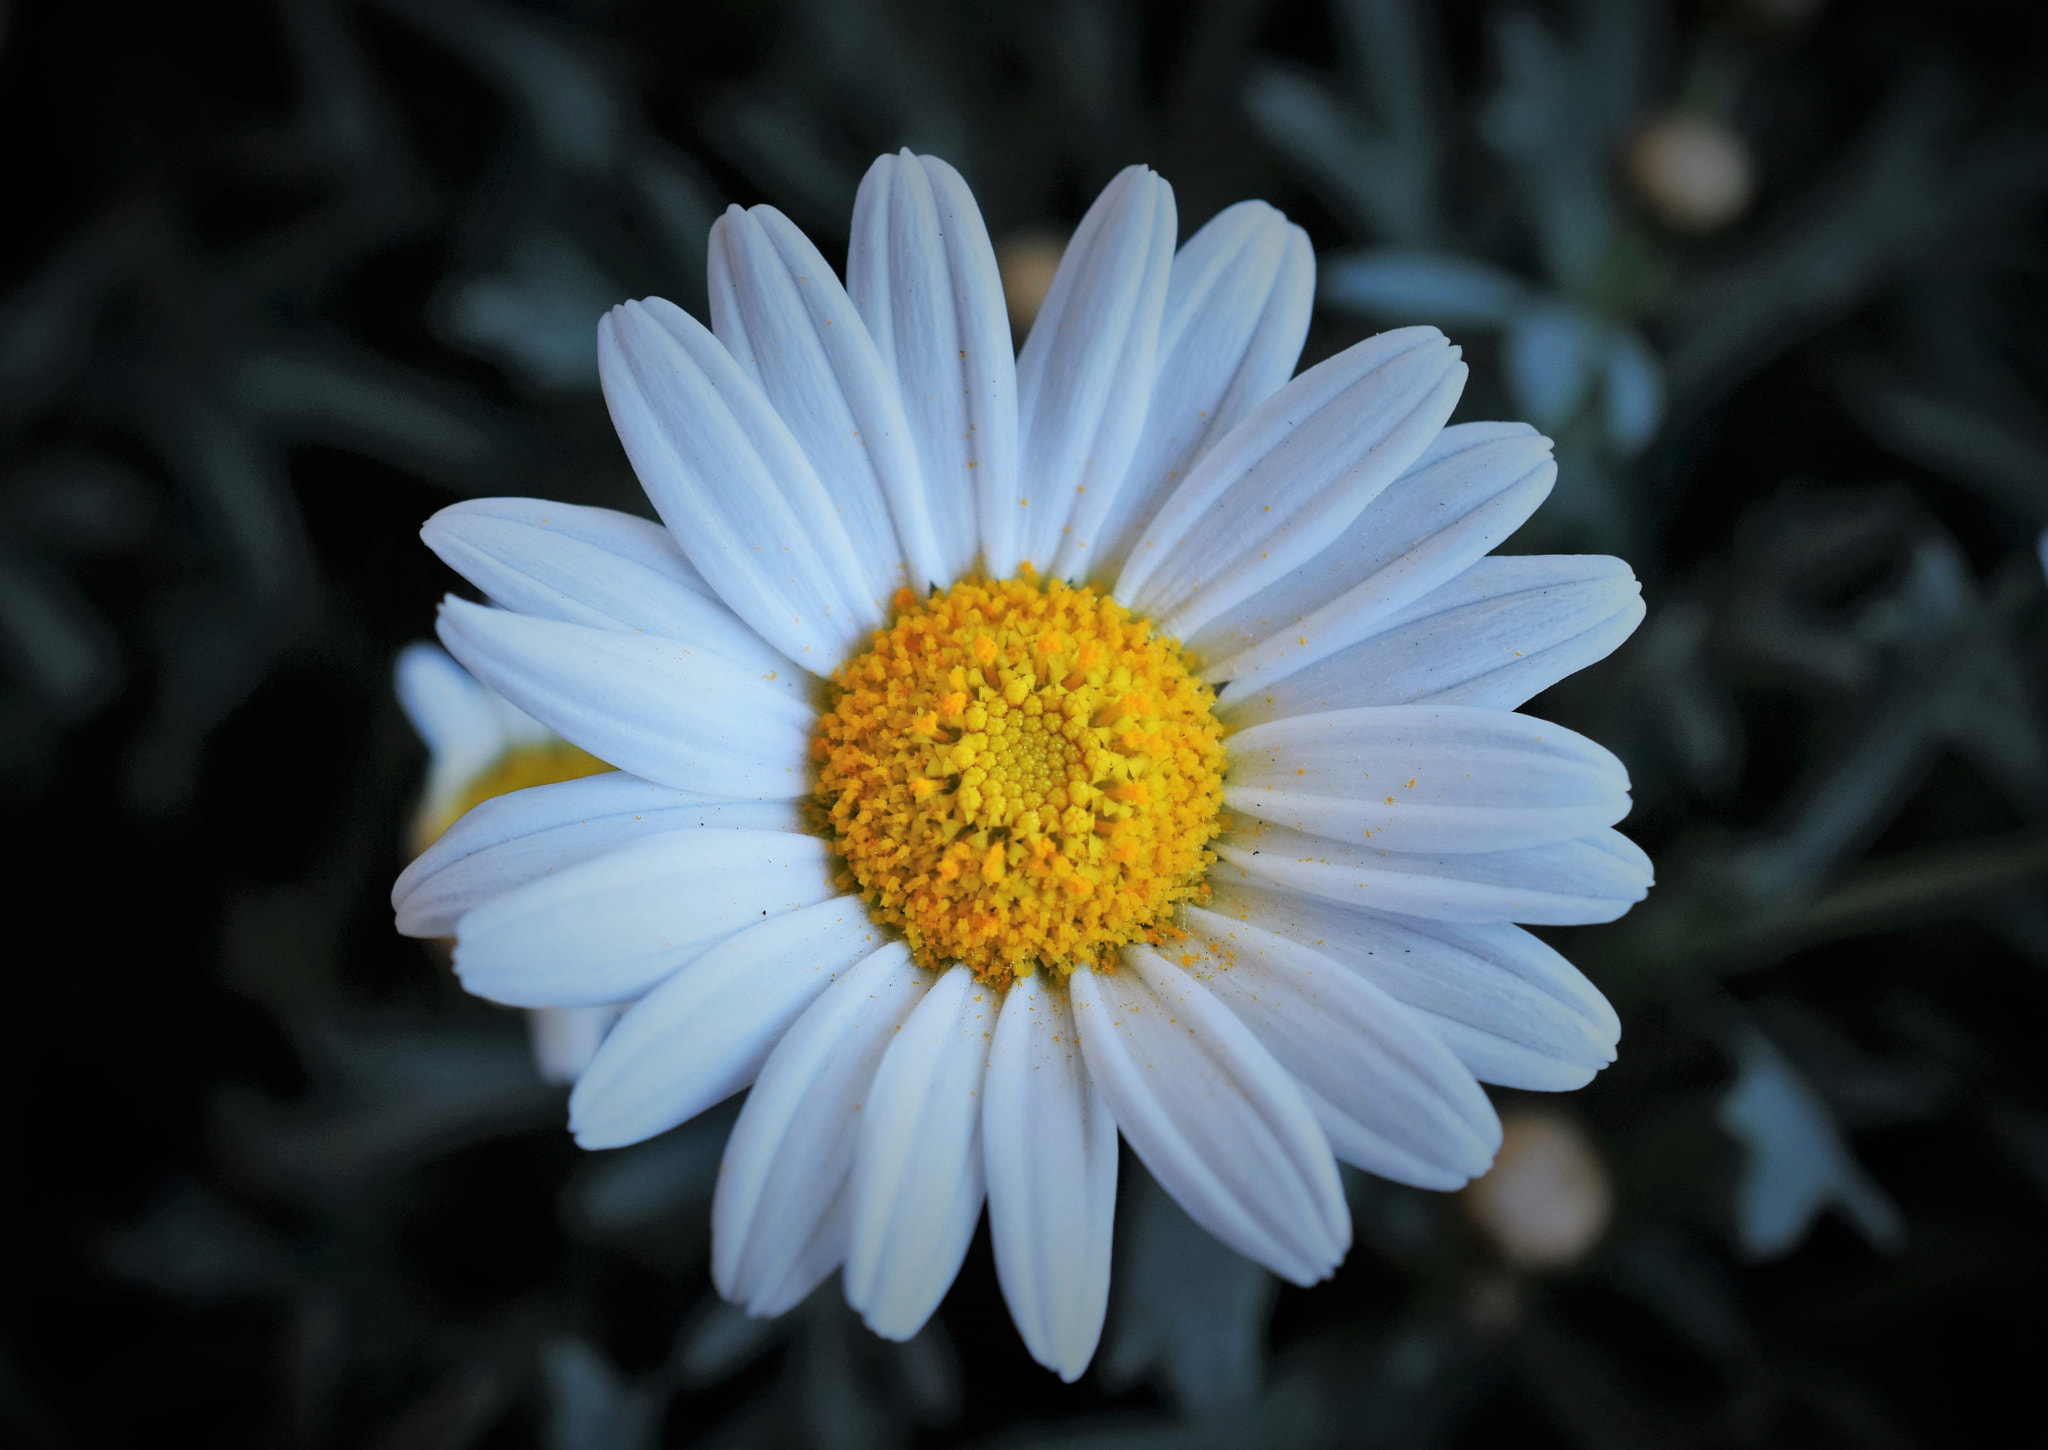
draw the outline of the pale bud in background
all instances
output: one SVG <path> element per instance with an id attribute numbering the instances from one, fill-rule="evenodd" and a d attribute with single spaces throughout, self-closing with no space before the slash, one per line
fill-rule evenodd
<path id="1" fill-rule="evenodd" d="M 995 247 L 1014 342 L 1021 343 L 1048 295 L 1069 238 L 1066 232 L 1036 227 L 1010 234 Z"/>
<path id="2" fill-rule="evenodd" d="M 1584 1130 L 1569 1116 L 1541 1108 L 1502 1115 L 1503 1142 L 1492 1169 L 1462 1192 L 1467 1214 L 1510 1267 L 1532 1270 L 1564 1268 L 1585 1257 L 1604 1232 L 1612 1214 L 1613 1192 L 1608 1172 Z"/>
<path id="3" fill-rule="evenodd" d="M 394 662 L 393 689 L 402 710 L 429 751 L 429 772 L 411 821 L 409 847 L 414 856 L 425 850 L 458 818 L 480 802 L 514 790 L 581 777 L 610 767 L 565 742 L 476 680 L 437 645 L 420 642 L 405 647 Z M 575 1083 L 626 1005 L 534 1008 L 526 1013 L 535 1070 L 544 1081 L 565 1086 Z"/>
<path id="4" fill-rule="evenodd" d="M 1746 213 L 1754 197 L 1755 175 L 1750 153 L 1742 138 L 1726 125 L 1704 117 L 1671 114 L 1655 120 L 1639 133 L 1627 155 L 1627 171 L 1638 193 L 1663 223 L 1675 231 L 1703 233 L 1728 225 Z"/>

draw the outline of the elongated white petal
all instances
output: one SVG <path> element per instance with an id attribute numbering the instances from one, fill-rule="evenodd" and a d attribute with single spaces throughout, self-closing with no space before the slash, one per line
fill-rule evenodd
<path id="1" fill-rule="evenodd" d="M 972 570 L 980 547 L 978 498 L 1013 500 L 1019 460 L 1015 356 L 994 252 L 975 200 L 958 172 L 938 158 L 913 154 L 879 157 L 864 178 L 855 205 L 848 253 L 847 290 L 872 337 L 884 367 L 896 379 L 919 459 L 936 555 L 929 581 L 945 587 Z M 914 570 L 922 556 L 911 549 Z"/>
<path id="2" fill-rule="evenodd" d="M 889 601 L 868 563 L 859 557 L 836 501 L 767 397 L 712 334 L 670 302 L 652 298 L 615 308 L 599 325 L 599 369 L 614 426 L 647 494 L 688 558 L 729 607 L 776 648 L 813 673 L 827 674 L 852 653 L 885 616 Z"/>
<path id="3" fill-rule="evenodd" d="M 402 649 L 394 664 L 394 690 L 403 712 L 430 752 L 425 796 L 429 814 L 438 814 L 443 804 L 457 798 L 469 782 L 489 767 L 507 747 L 506 734 L 487 690 L 442 649 L 421 642 Z"/>
<path id="4" fill-rule="evenodd" d="M 536 1071 L 544 1081 L 559 1085 L 572 1085 L 587 1067 L 613 1025 L 618 1021 L 624 1010 L 618 1003 L 591 1006 L 537 1008 L 526 1012 L 530 1047 Z"/>
<path id="5" fill-rule="evenodd" d="M 1010 986 L 991 1043 L 982 1112 L 990 1227 L 998 1275 L 1013 1318 L 1032 1356 L 1071 1384 L 1091 1361 L 1102 1331 L 1108 1295 L 1118 1158 L 1117 1129 L 1107 1103 L 1089 1077 L 1066 996 L 1041 971 Z"/>
<path id="6" fill-rule="evenodd" d="M 1233 726 L 1246 726 L 1278 717 L 1360 706 L 1429 702 L 1510 710 L 1567 676 L 1607 656 L 1632 633 L 1645 615 L 1639 586 L 1624 562 L 1602 556 L 1517 556 L 1482 559 L 1463 574 L 1384 621 L 1377 634 L 1293 674 L 1249 688 L 1234 682 L 1219 692 L 1218 714 Z"/>
<path id="7" fill-rule="evenodd" d="M 541 498 L 499 496 L 465 500 L 440 511 L 434 518 L 491 519 L 592 548 L 700 594 L 715 598 L 715 590 L 691 564 L 672 535 L 659 522 L 612 509 L 570 504 Z"/>
<path id="8" fill-rule="evenodd" d="M 847 1299 L 875 1334 L 904 1341 L 921 1329 L 950 1287 L 972 1239 L 984 1196 L 981 1132 L 981 1094 L 1000 998 L 958 964 L 942 975 L 904 1023 L 876 1073 L 864 1105 L 852 1182 L 852 1234 L 844 1273 Z"/>
<path id="9" fill-rule="evenodd" d="M 1112 583 L 1143 522 L 1149 519 L 1201 452 L 1289 380 L 1305 338 L 1313 305 L 1315 262 L 1307 235 L 1266 203 L 1253 201 L 1231 206 L 1207 223 L 1174 257 L 1159 334 L 1156 375 L 1140 441 L 1120 485 L 1110 492 L 1094 487 L 1076 508 L 1055 565 L 1055 572 Z"/>
<path id="10" fill-rule="evenodd" d="M 1215 663 L 1203 672 L 1209 681 L 1242 680 L 1246 689 L 1288 675 L 1373 633 L 1399 610 L 1458 576 L 1518 528 L 1550 493 L 1556 472 L 1548 440 L 1522 424 L 1484 423 L 1446 428 L 1412 467 L 1368 506 L 1345 533 L 1302 567 L 1204 628 L 1188 645 Z"/>
<path id="11" fill-rule="evenodd" d="M 1119 173 L 1098 197 L 1075 232 L 1017 362 L 1017 383 L 1022 452 L 1020 472 L 1009 498 L 990 497 L 982 522 L 986 566 L 993 577 L 1007 577 L 1027 560 L 1043 573 L 1051 570 L 1071 527 L 1088 538 L 1119 488 L 1140 438 L 1153 385 L 1158 334 L 1171 271 L 1177 223 L 1171 187 L 1147 167 L 1132 166 Z"/>
<path id="12" fill-rule="evenodd" d="M 1501 1129 L 1491 1104 L 1469 1071 L 1424 1021 L 1360 974 L 1287 937 L 1192 906 L 1177 919 L 1190 932 L 1187 968 L 1244 1021 L 1297 1081 L 1340 1159 L 1394 1180 L 1438 1190 L 1455 1189 L 1487 1169 L 1500 1143 Z"/>
<path id="13" fill-rule="evenodd" d="M 592 628 L 490 609 L 451 597 L 442 604 L 438 629 L 450 652 L 480 680 L 577 746 L 625 771 L 665 785 L 733 798 L 794 799 L 807 792 L 805 768 L 812 711 L 773 679 L 673 639 Z"/>
<path id="14" fill-rule="evenodd" d="M 1215 845 L 1221 859 L 1211 878 L 1225 882 L 1250 879 L 1361 908 L 1446 921 L 1571 925 L 1613 921 L 1646 895 L 1654 875 L 1648 858 L 1631 841 L 1610 829 L 1573 840 L 1510 851 L 1446 854 L 1388 852 L 1263 824 L 1226 833 Z"/>
<path id="15" fill-rule="evenodd" d="M 697 829 L 649 838 L 491 898 L 458 921 L 455 967 L 467 990 L 493 1001 L 527 1007 L 595 1004 L 636 999 L 704 949 L 762 919 L 832 898 L 832 862 L 824 843 L 807 835 L 776 831 Z"/>
<path id="16" fill-rule="evenodd" d="M 1521 928 L 1506 924 L 1457 924 L 1391 917 L 1293 893 L 1218 882 L 1209 903 L 1214 913 L 1286 936 L 1346 965 L 1416 1012 L 1481 1081 L 1528 1090 L 1566 1090 L 1582 1086 L 1613 1059 L 1621 1030 L 1619 1019 L 1599 990 L 1552 948 Z"/>
<path id="17" fill-rule="evenodd" d="M 1118 601 L 1155 619 L 1165 632 L 1184 639 L 1312 558 L 1423 452 L 1444 423 L 1461 392 L 1467 369 L 1436 329 L 1417 326 L 1371 337 L 1300 375 L 1257 408 L 1203 455 L 1142 532 L 1114 590 Z"/>
<path id="18" fill-rule="evenodd" d="M 557 738 L 554 731 L 494 692 L 487 692 L 492 708 L 498 719 L 499 727 L 509 744 L 515 747 L 546 744 Z"/>
<path id="19" fill-rule="evenodd" d="M 932 981 L 900 943 L 889 943 L 865 959 L 827 988 L 788 1031 L 762 1067 L 726 1146 L 713 1201 L 712 1274 L 720 1294 L 758 1316 L 778 1315 L 804 1299 L 845 1257 L 849 1233 L 845 1196 L 859 1135 L 861 1114 L 878 1065 Z"/>
<path id="20" fill-rule="evenodd" d="M 857 897 L 839 897 L 762 920 L 713 945 L 634 1005 L 606 1038 L 570 1097 L 570 1125 L 583 1148 L 619 1147 L 651 1137 L 693 1117 L 751 1083 L 783 1034 L 835 978 L 880 947 L 881 935 Z"/>
<path id="21" fill-rule="evenodd" d="M 838 508 L 858 556 L 868 569 L 870 588 L 887 594 L 902 583 L 927 584 L 938 568 L 917 453 L 894 380 L 832 268 L 796 226 L 771 205 L 746 210 L 734 205 L 713 225 L 709 245 L 709 293 L 714 333 L 764 393 L 798 440 Z"/>
<path id="22" fill-rule="evenodd" d="M 775 683 L 781 691 L 801 699 L 808 683 L 789 660 L 711 594 L 659 525 L 606 510 L 584 509 L 573 532 L 559 530 L 551 513 L 536 521 L 507 517 L 493 505 L 527 500 L 483 500 L 455 504 L 436 513 L 421 530 L 424 541 L 447 563 L 506 609 L 522 614 L 611 631 L 659 636 L 697 648 Z M 654 554 L 657 540 L 668 558 Z"/>
<path id="23" fill-rule="evenodd" d="M 1597 743 L 1559 726 L 1517 713 L 1460 706 L 1377 706 L 1290 717 L 1250 727 L 1231 736 L 1225 801 L 1233 810 L 1309 834 L 1392 851 L 1450 853 L 1512 850 L 1580 837 L 1621 820 L 1629 812 L 1629 776 L 1620 761 Z"/>
<path id="24" fill-rule="evenodd" d="M 395 693 L 409 723 L 433 755 L 469 758 L 487 765 L 504 747 L 503 735 L 489 701 L 489 692 L 438 646 L 416 642 L 402 649 L 394 662 L 393 681 Z"/>
<path id="25" fill-rule="evenodd" d="M 1328 1142 L 1293 1080 L 1243 1023 L 1191 977 L 1147 947 L 1127 947 L 1120 969 L 1106 974 L 1078 967 L 1070 978 L 1070 992 L 1090 1080 L 1098 1085 L 1126 1139 L 1155 1178 L 1193 1219 L 1221 1241 L 1294 1283 L 1307 1285 L 1328 1276 L 1350 1244 L 1350 1221 Z"/>
<path id="26" fill-rule="evenodd" d="M 409 936 L 451 936 L 460 917 L 489 898 L 650 836 L 695 827 L 795 831 L 803 828 L 799 805 L 789 801 L 735 801 L 665 788 L 623 772 L 615 771 L 513 792 L 486 800 L 467 813 L 402 872 L 391 892 L 398 930 Z"/>

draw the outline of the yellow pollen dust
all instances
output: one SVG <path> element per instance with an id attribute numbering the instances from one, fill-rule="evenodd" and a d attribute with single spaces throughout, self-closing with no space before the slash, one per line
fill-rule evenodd
<path id="1" fill-rule="evenodd" d="M 436 815 L 416 822 L 415 855 L 424 850 L 459 818 L 484 801 L 530 787 L 561 782 L 609 771 L 614 767 L 568 742 L 559 739 L 513 746 L 477 776 Z"/>
<path id="2" fill-rule="evenodd" d="M 1111 968 L 1122 944 L 1157 939 L 1176 902 L 1206 897 L 1207 844 L 1219 829 L 1224 755 L 1211 689 L 1195 678 L 1178 644 L 1091 587 L 1041 582 L 1028 570 L 1002 583 L 970 578 L 924 600 L 900 590 L 893 623 L 835 676 L 834 698 L 811 742 L 819 777 L 814 807 L 819 825 L 845 866 L 843 875 L 882 919 L 901 928 L 917 961 L 936 970 L 961 961 L 994 986 L 1046 966 L 1063 974 L 1082 964 Z"/>

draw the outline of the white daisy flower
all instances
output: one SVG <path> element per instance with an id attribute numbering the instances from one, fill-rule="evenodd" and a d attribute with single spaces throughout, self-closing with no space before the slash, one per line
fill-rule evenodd
<path id="1" fill-rule="evenodd" d="M 1514 707 L 1612 650 L 1642 618 L 1636 581 L 1612 558 L 1485 557 L 1543 501 L 1555 475 L 1548 442 L 1521 424 L 1445 425 L 1466 376 L 1455 349 L 1430 327 L 1376 336 L 1290 380 L 1309 321 L 1314 263 L 1305 234 L 1259 202 L 1230 207 L 1178 249 L 1171 189 L 1143 166 L 1119 174 L 1079 226 L 1022 353 L 1014 357 L 994 256 L 972 195 L 950 166 L 908 153 L 878 160 L 858 193 L 846 284 L 774 208 L 730 209 L 710 238 L 711 330 L 658 298 L 622 306 L 599 327 L 604 390 L 624 446 L 663 523 L 521 499 L 460 503 L 428 521 L 426 542 L 501 607 L 446 601 L 440 637 L 477 678 L 620 772 L 501 796 L 471 811 L 404 873 L 393 893 L 403 931 L 457 936 L 456 969 L 472 992 L 526 1007 L 636 1001 L 573 1091 L 570 1126 L 589 1148 L 642 1140 L 751 1085 L 715 1190 L 713 1272 L 719 1291 L 758 1315 L 785 1311 L 841 1266 L 847 1298 L 883 1336 L 913 1335 L 945 1295 L 987 1200 L 999 1278 L 1029 1351 L 1068 1380 L 1086 1368 L 1103 1324 L 1120 1133 L 1161 1184 L 1214 1236 L 1296 1284 L 1327 1277 L 1351 1238 L 1337 1162 L 1441 1190 L 1484 1171 L 1501 1132 L 1481 1083 L 1570 1089 L 1612 1060 L 1619 1022 L 1598 991 L 1518 923 L 1606 922 L 1645 895 L 1651 863 L 1612 827 L 1629 809 L 1627 773 L 1605 749 Z"/>
<path id="2" fill-rule="evenodd" d="M 508 792 L 582 777 L 611 768 L 566 741 L 475 680 L 439 647 L 417 642 L 401 650 L 393 665 L 393 688 L 402 711 L 429 751 L 428 774 L 408 828 L 411 852 L 415 857 L 476 804 Z M 538 1008 L 526 1014 L 535 1069 L 545 1081 L 572 1084 L 594 1056 L 607 1031 L 623 1012 L 622 1004 Z"/>

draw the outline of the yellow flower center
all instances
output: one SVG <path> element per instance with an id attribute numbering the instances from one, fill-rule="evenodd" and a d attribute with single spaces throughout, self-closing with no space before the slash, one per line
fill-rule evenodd
<path id="1" fill-rule="evenodd" d="M 526 788 L 580 778 L 612 770 L 612 766 L 566 741 L 552 739 L 537 743 L 514 746 L 467 783 L 463 790 L 437 813 L 423 816 L 415 823 L 414 855 L 425 850 L 459 818 L 486 800 Z"/>
<path id="2" fill-rule="evenodd" d="M 995 986 L 1044 966 L 1064 974 L 1080 964 L 1109 968 L 1125 943 L 1156 939 L 1176 902 L 1206 896 L 1207 844 L 1219 829 L 1224 756 L 1210 688 L 1195 678 L 1177 642 L 1153 635 L 1150 624 L 1090 587 L 1041 582 L 1030 571 L 1002 583 L 970 578 L 924 600 L 899 590 L 894 622 L 836 675 L 833 704 L 821 717 L 811 746 L 819 771 L 815 815 L 855 887 L 879 917 L 902 930 L 917 961 L 934 971 L 962 961 Z"/>

